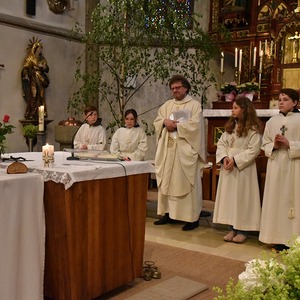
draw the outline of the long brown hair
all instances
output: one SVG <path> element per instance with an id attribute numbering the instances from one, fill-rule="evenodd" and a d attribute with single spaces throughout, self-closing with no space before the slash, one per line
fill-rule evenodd
<path id="1" fill-rule="evenodd" d="M 225 131 L 231 134 L 235 129 L 238 136 L 247 135 L 249 130 L 253 130 L 258 132 L 261 133 L 262 131 L 262 124 L 260 120 L 257 116 L 256 111 L 252 102 L 246 97 L 239 97 L 234 100 L 234 101 L 242 110 L 243 108 L 243 115 L 241 119 L 237 121 L 232 115 L 228 120 L 225 125 Z"/>

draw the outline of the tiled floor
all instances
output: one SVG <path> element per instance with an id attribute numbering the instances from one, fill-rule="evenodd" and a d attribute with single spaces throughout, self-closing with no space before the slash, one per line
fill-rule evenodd
<path id="1" fill-rule="evenodd" d="M 237 244 L 223 241 L 223 236 L 227 233 L 226 229 L 221 226 L 217 226 L 211 222 L 211 218 L 201 218 L 199 227 L 191 231 L 182 231 L 181 228 L 185 223 L 161 225 L 159 226 L 152 223 L 157 219 L 147 218 L 146 223 L 146 240 L 159 243 L 210 254 L 243 261 L 248 261 L 254 258 L 260 257 L 264 251 L 267 252 L 271 251 L 271 247 L 258 241 L 257 233 L 250 236 L 248 238 L 243 244 Z"/>

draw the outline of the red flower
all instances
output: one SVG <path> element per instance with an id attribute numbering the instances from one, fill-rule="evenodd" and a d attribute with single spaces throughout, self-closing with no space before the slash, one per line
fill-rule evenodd
<path id="1" fill-rule="evenodd" d="M 8 115 L 4 115 L 3 120 L 4 123 L 8 123 L 9 122 L 10 116 Z"/>

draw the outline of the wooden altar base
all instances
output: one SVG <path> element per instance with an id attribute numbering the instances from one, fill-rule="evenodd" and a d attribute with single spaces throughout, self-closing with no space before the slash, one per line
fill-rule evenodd
<path id="1" fill-rule="evenodd" d="M 46 227 L 46 247 L 44 289 L 45 299 L 62 300 L 91 300 L 109 291 L 133 281 L 137 277 L 141 276 L 143 261 L 148 174 L 133 175 L 115 178 L 87 181 L 74 183 L 72 187 L 66 190 L 63 184 L 51 181 L 45 182 L 44 196 Z"/>

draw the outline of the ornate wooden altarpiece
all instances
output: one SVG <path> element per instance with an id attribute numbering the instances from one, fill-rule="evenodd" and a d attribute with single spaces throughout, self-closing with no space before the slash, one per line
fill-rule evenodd
<path id="1" fill-rule="evenodd" d="M 255 104 L 256 108 L 269 108 L 269 101 L 278 98 L 278 94 L 281 88 L 286 87 L 300 89 L 300 51 L 299 47 L 300 31 L 300 1 L 278 0 L 211 0 L 211 5 L 209 31 L 220 41 L 221 48 L 224 52 L 225 72 L 232 66 L 233 73 L 232 80 L 240 78 L 240 83 L 254 80 L 261 83 L 261 89 L 259 97 Z M 218 35 L 217 30 L 221 23 L 230 31 L 231 41 L 227 42 Z M 235 49 L 242 49 L 242 65 L 240 75 L 235 67 Z M 260 72 L 260 59 L 262 66 Z M 224 107 L 213 107 L 216 108 L 226 108 Z"/>

